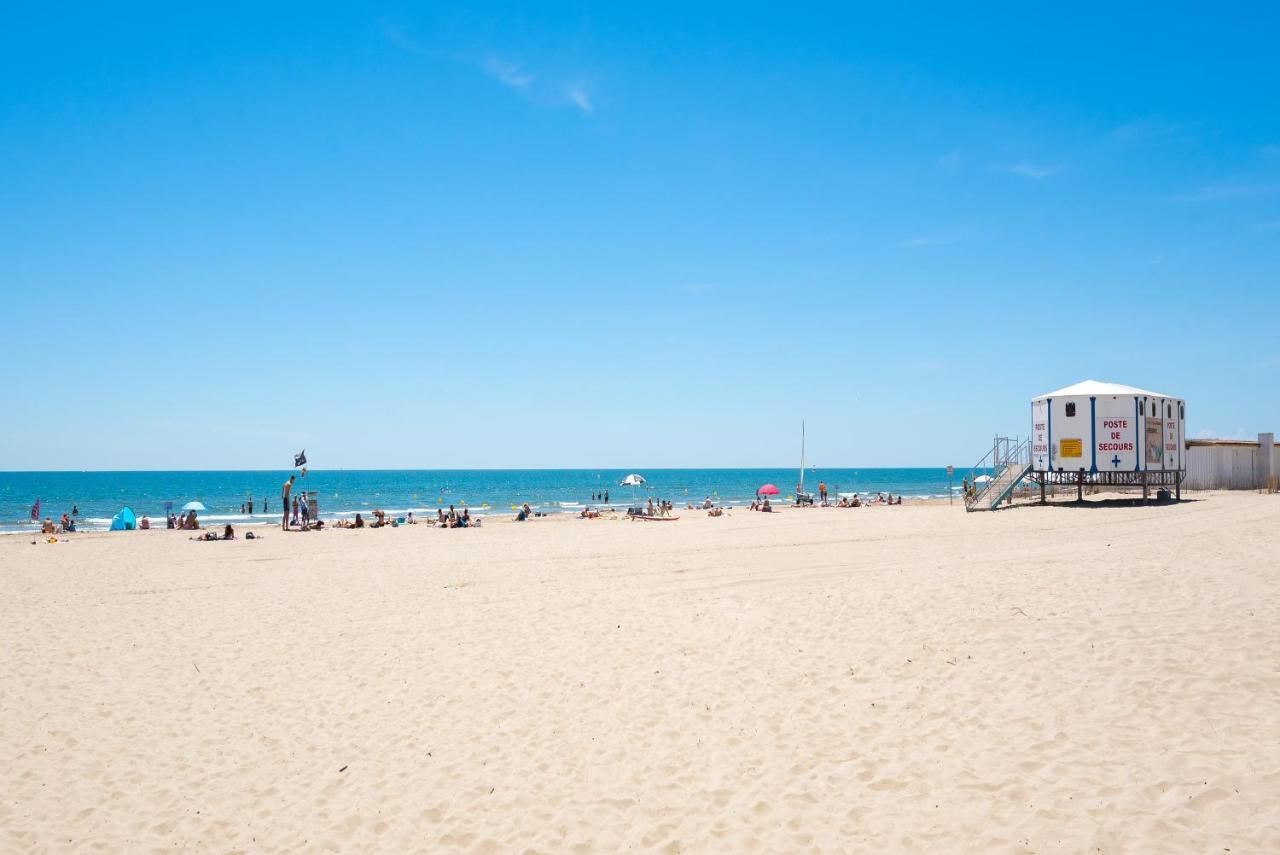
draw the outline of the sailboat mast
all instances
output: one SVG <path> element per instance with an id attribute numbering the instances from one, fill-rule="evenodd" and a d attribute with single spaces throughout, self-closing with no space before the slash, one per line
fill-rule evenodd
<path id="1" fill-rule="evenodd" d="M 799 492 L 803 492 L 804 480 L 805 456 L 805 424 L 802 418 L 802 438 L 800 462 L 799 483 Z"/>

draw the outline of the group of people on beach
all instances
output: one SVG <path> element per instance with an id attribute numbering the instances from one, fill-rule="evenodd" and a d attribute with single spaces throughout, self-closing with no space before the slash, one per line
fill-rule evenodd
<path id="1" fill-rule="evenodd" d="M 293 494 L 293 487 L 296 479 L 296 475 L 290 475 L 281 487 L 282 521 L 282 528 L 287 531 L 293 526 L 297 526 L 301 531 L 308 531 L 313 527 L 319 528 L 323 525 L 314 516 L 313 511 L 308 502 L 305 491 L 301 491 L 297 494 Z"/>
<path id="2" fill-rule="evenodd" d="M 841 496 L 835 507 L 846 508 L 852 508 L 876 505 L 884 505 L 888 506 L 897 505 L 901 505 L 903 500 L 901 494 L 896 498 L 891 494 L 878 493 L 875 499 L 862 500 L 859 494 L 855 493 L 851 498 L 847 497 Z"/>

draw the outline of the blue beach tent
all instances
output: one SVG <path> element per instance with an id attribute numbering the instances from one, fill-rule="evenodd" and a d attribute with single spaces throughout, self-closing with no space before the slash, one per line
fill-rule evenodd
<path id="1" fill-rule="evenodd" d="M 131 508 L 126 506 L 112 518 L 110 530 L 114 531 L 123 530 L 135 530 L 137 526 L 135 515 Z"/>

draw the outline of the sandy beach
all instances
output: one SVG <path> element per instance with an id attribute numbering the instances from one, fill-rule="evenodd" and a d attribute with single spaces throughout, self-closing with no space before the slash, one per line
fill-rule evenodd
<path id="1" fill-rule="evenodd" d="M 21 535 L 0 538 L 0 576 L 7 616 L 0 628 L 0 749 L 7 762 L 0 848 L 15 851 L 567 851 L 1276 852 L 1280 839 L 1280 497 L 1224 492 L 1171 507 L 1029 507 L 972 516 L 945 505 L 685 517 L 671 524 L 556 519 L 449 532 L 426 527 L 290 534 L 267 528 L 263 540 L 200 544 L 169 531 L 79 535 L 51 546 Z"/>

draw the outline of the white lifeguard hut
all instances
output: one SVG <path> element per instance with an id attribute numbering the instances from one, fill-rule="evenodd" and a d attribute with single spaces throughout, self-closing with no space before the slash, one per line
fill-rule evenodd
<path id="1" fill-rule="evenodd" d="M 1040 482 L 1042 497 L 1046 483 L 1076 484 L 1081 499 L 1084 484 L 1119 486 L 1141 486 L 1146 500 L 1151 486 L 1171 488 L 1180 500 L 1180 485 L 1185 473 L 1185 401 L 1177 397 L 1119 384 L 1087 380 L 1032 399 L 1031 477 Z"/>
<path id="2" fill-rule="evenodd" d="M 985 474 L 982 489 L 966 490 L 965 507 L 969 510 L 991 510 L 1012 498 L 1015 488 L 1026 479 L 1039 484 L 1042 503 L 1048 484 L 1077 486 L 1077 499 L 1082 501 L 1084 485 L 1142 487 L 1144 501 L 1152 488 L 1169 489 L 1178 500 L 1186 468 L 1184 399 L 1120 384 L 1087 380 L 1032 399 L 1032 438 L 1022 441 L 998 437 L 991 452 L 970 472 L 969 485 Z"/>

